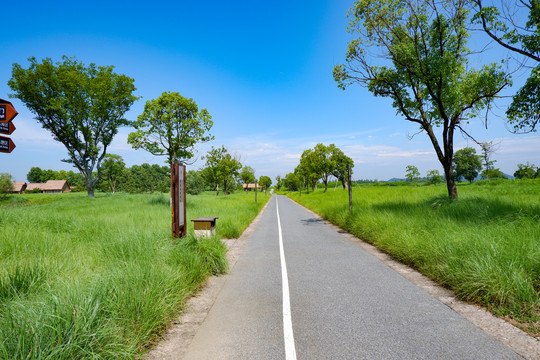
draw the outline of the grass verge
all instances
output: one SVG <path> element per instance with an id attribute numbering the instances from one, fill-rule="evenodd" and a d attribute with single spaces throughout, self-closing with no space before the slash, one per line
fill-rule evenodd
<path id="1" fill-rule="evenodd" d="M 131 359 L 145 351 L 181 310 L 186 299 L 199 289 L 208 276 L 227 272 L 226 247 L 219 239 L 239 236 L 264 205 L 264 198 L 256 205 L 251 195 L 238 194 L 225 197 L 206 194 L 187 197 L 188 237 L 180 240 L 171 238 L 171 215 L 168 194 L 138 195 L 117 194 L 111 195 L 98 194 L 94 200 L 80 194 L 41 194 L 23 195 L 14 202 L 15 194 L 0 209 L 0 359 Z M 217 237 L 198 241 L 193 238 L 192 222 L 188 220 L 200 216 L 218 216 Z"/>
<path id="2" fill-rule="evenodd" d="M 481 304 L 497 315 L 509 317 L 532 335 L 540 337 L 540 180 L 523 181 L 486 182 L 459 187 L 460 200 L 454 201 L 448 200 L 444 186 L 432 186 L 414 187 L 407 186 L 385 187 L 369 186 L 355 187 L 353 191 L 353 212 L 348 212 L 348 192 L 341 190 L 306 194 L 290 193 L 290 197 L 316 212 L 326 219 L 378 247 L 400 261 L 414 267 L 424 274 L 454 291 L 459 298 L 474 303 Z"/>

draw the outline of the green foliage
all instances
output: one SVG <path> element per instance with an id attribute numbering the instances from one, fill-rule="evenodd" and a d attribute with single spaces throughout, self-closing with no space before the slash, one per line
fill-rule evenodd
<path id="1" fill-rule="evenodd" d="M 518 169 L 515 173 L 514 171 L 514 177 L 518 179 L 526 178 L 527 179 L 532 179 L 537 177 L 538 170 L 535 166 L 534 164 L 529 164 L 529 162 L 525 163 L 527 164 L 518 164 Z"/>
<path id="2" fill-rule="evenodd" d="M 300 176 L 294 173 L 288 173 L 282 181 L 283 186 L 284 186 L 290 191 L 295 191 L 299 190 L 302 182 Z"/>
<path id="3" fill-rule="evenodd" d="M 506 179 L 506 177 L 502 171 L 499 170 L 501 169 L 489 168 L 491 169 L 483 170 L 481 174 L 482 178 L 487 179 Z"/>
<path id="4" fill-rule="evenodd" d="M 194 157 L 194 147 L 197 143 L 210 141 L 215 138 L 208 133 L 213 125 L 210 115 L 206 109 L 199 110 L 197 105 L 193 99 L 184 97 L 176 92 L 164 92 L 159 98 L 147 101 L 143 112 L 132 125 L 137 130 L 129 134 L 128 141 L 135 149 L 143 149 L 155 155 L 165 155 L 169 164 L 178 161 L 184 162 Z"/>
<path id="5" fill-rule="evenodd" d="M 275 187 L 277 191 L 279 191 L 283 185 L 282 180 L 280 175 L 277 175 L 275 179 L 276 180 L 276 184 Z"/>
<path id="6" fill-rule="evenodd" d="M 300 196 L 291 192 L 289 196 L 358 237 L 368 241 L 400 261 L 409 264 L 431 278 L 454 291 L 458 297 L 487 307 L 497 314 L 508 315 L 518 321 L 533 323 L 540 320 L 540 221 L 540 179 L 528 180 L 495 180 L 475 182 L 475 186 L 460 187 L 461 201 L 449 201 L 441 187 L 431 186 L 362 186 L 363 189 L 353 188 L 354 211 L 349 212 L 347 192 L 343 191 L 328 193 L 317 192 Z"/>
<path id="7" fill-rule="evenodd" d="M 92 63 L 87 67 L 76 59 L 63 56 L 62 61 L 54 64 L 50 58 L 46 58 L 40 63 L 33 57 L 29 58 L 30 65 L 28 69 L 24 69 L 15 62 L 12 68 L 12 77 L 8 83 L 13 92 L 10 96 L 20 99 L 36 116 L 36 120 L 46 129 L 51 132 L 54 138 L 66 147 L 69 157 L 66 161 L 73 164 L 85 178 L 88 195 L 94 197 L 94 188 L 101 175 L 100 165 L 113 138 L 117 133 L 120 126 L 127 125 L 128 121 L 123 116 L 137 98 L 132 94 L 135 90 L 133 79 L 113 72 L 113 66 L 97 66 Z M 94 169 L 98 172 L 93 176 Z"/>
<path id="8" fill-rule="evenodd" d="M 10 173 L 0 173 L 0 195 L 2 195 L 5 200 L 8 193 L 9 194 L 14 188 L 13 183 L 13 179 Z"/>
<path id="9" fill-rule="evenodd" d="M 333 166 L 331 169 L 331 174 L 337 179 L 341 182 L 343 189 L 347 189 L 348 175 L 348 168 L 351 167 L 351 176 L 352 174 L 352 168 L 354 167 L 354 163 L 352 159 L 345 155 L 341 149 L 337 148 L 334 144 L 330 144 L 328 148 L 330 153 L 330 160 Z"/>
<path id="10" fill-rule="evenodd" d="M 478 175 L 482 167 L 481 159 L 480 156 L 476 155 L 476 150 L 470 147 L 466 147 L 455 152 L 453 159 L 455 173 L 457 179 L 464 178 L 471 183 Z"/>
<path id="11" fill-rule="evenodd" d="M 540 60 L 540 4 L 537 0 L 509 1 L 501 2 L 504 7 L 501 12 L 496 6 L 485 6 L 485 0 L 474 0 L 477 6 L 477 12 L 473 18 L 473 22 L 480 24 L 486 33 L 503 47 L 534 61 L 538 64 Z M 507 110 L 508 122 L 514 126 L 514 133 L 536 131 L 536 127 L 540 118 L 540 66 L 535 66 L 532 71 L 524 86 L 514 95 L 512 103 Z M 524 11 L 528 11 L 527 22 L 523 22 L 523 15 Z"/>
<path id="12" fill-rule="evenodd" d="M 408 121 L 415 123 L 429 138 L 444 170 L 449 197 L 458 198 L 452 166 L 454 133 L 467 118 L 474 117 L 491 102 L 498 92 L 510 83 L 509 78 L 496 64 L 485 65 L 478 71 L 467 66 L 467 57 L 473 53 L 467 47 L 468 34 L 467 29 L 468 4 L 465 0 L 437 2 L 405 0 L 357 0 L 349 12 L 350 25 L 347 30 L 356 37 L 350 44 L 346 56 L 347 65 L 339 65 L 334 68 L 334 77 L 341 89 L 355 82 L 367 87 L 375 96 L 392 98 L 394 108 Z M 387 59 L 383 61 L 370 61 L 371 57 Z M 435 126 L 443 130 L 440 135 L 435 134 Z"/>
<path id="13" fill-rule="evenodd" d="M 407 165 L 406 169 L 406 173 L 405 176 L 411 183 L 419 179 L 420 175 L 420 173 L 417 167 L 413 165 Z"/>
<path id="14" fill-rule="evenodd" d="M 426 176 L 429 184 L 433 184 L 435 185 L 441 183 L 443 180 L 438 170 L 429 170 Z"/>
<path id="15" fill-rule="evenodd" d="M 192 195 L 196 195 L 204 191 L 205 187 L 204 180 L 201 175 L 199 171 L 193 170 L 189 170 L 186 174 L 186 193 Z"/>
<path id="16" fill-rule="evenodd" d="M 112 154 L 106 154 L 106 155 L 102 163 L 102 173 L 105 180 L 112 193 L 115 193 L 118 181 L 123 176 L 125 168 L 125 164 L 122 157 L 120 155 Z"/>
<path id="17" fill-rule="evenodd" d="M 159 192 L 168 192 L 170 189 L 170 166 L 161 166 L 153 164 L 144 163 L 140 165 L 134 165 L 130 168 L 125 169 L 122 176 L 118 181 L 118 186 L 117 190 L 132 193 Z"/>
<path id="18" fill-rule="evenodd" d="M 266 192 L 267 192 L 269 187 L 272 185 L 272 181 L 270 177 L 266 176 L 260 176 L 258 184 L 264 187 Z"/>
<path id="19" fill-rule="evenodd" d="M 219 185 L 223 185 L 223 191 L 226 197 L 228 191 L 234 191 L 234 186 L 235 182 L 234 177 L 237 176 L 242 166 L 239 160 L 232 156 L 224 146 L 217 148 L 212 147 L 211 149 L 203 159 L 206 159 L 205 169 L 200 173 L 207 182 L 213 184 L 218 189 Z"/>
<path id="20" fill-rule="evenodd" d="M 252 167 L 248 166 L 243 166 L 239 174 L 240 178 L 244 184 L 248 184 L 256 182 L 255 181 L 255 171 Z"/>

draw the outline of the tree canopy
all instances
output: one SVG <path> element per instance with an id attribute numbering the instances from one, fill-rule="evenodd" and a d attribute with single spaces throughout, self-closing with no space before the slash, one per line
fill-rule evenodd
<path id="1" fill-rule="evenodd" d="M 4 200 L 6 198 L 7 194 L 9 194 L 14 188 L 12 175 L 8 173 L 0 173 L 0 195 L 2 195 Z"/>
<path id="2" fill-rule="evenodd" d="M 223 185 L 223 191 L 226 196 L 230 188 L 231 183 L 234 183 L 234 176 L 237 176 L 242 166 L 239 160 L 229 153 L 225 146 L 218 148 L 212 147 L 204 157 L 206 160 L 206 167 L 201 174 L 206 181 L 215 185 L 218 194 L 219 184 Z"/>
<path id="3" fill-rule="evenodd" d="M 472 20 L 481 25 L 483 29 L 492 39 L 505 48 L 521 56 L 526 60 L 532 60 L 534 64 L 530 76 L 514 96 L 513 100 L 506 113 L 510 124 L 514 125 L 514 132 L 530 132 L 535 131 L 540 118 L 540 0 L 502 0 L 498 2 L 487 0 L 473 0 L 476 6 L 477 11 Z M 524 21 L 523 13 L 527 13 L 527 21 Z"/>
<path id="4" fill-rule="evenodd" d="M 408 121 L 415 123 L 429 138 L 444 170 L 449 198 L 458 198 L 452 166 L 454 132 L 460 130 L 467 134 L 463 126 L 468 118 L 476 116 L 510 81 L 507 75 L 495 64 L 486 65 L 477 71 L 468 66 L 468 57 L 472 52 L 466 47 L 469 34 L 466 28 L 468 21 L 467 0 L 446 0 L 437 2 L 425 0 L 357 0 L 349 12 L 350 25 L 347 30 L 356 37 L 350 42 L 346 56 L 346 64 L 339 65 L 334 68 L 334 77 L 341 89 L 355 83 L 365 86 L 375 95 L 392 99 L 394 109 Z M 435 128 L 441 128 L 441 132 L 436 134 Z"/>
<path id="5" fill-rule="evenodd" d="M 98 66 L 92 63 L 87 66 L 73 58 L 63 56 L 62 61 L 55 64 L 49 57 L 39 63 L 34 56 L 28 59 L 30 63 L 28 70 L 14 62 L 12 69 L 12 76 L 8 83 L 13 92 L 10 96 L 20 99 L 35 115 L 38 122 L 53 135 L 54 139 L 62 143 L 67 149 L 69 158 L 62 161 L 73 164 L 81 173 L 85 179 L 88 195 L 94 197 L 94 188 L 101 176 L 101 163 L 106 155 L 107 149 L 120 127 L 128 124 L 125 114 L 137 98 L 133 93 L 135 89 L 133 78 L 113 72 L 114 66 Z"/>
<path id="6" fill-rule="evenodd" d="M 120 155 L 114 154 L 107 154 L 104 159 L 102 165 L 102 170 L 104 179 L 109 186 L 112 193 L 116 192 L 117 185 L 119 178 L 123 175 L 125 168 L 125 164 L 123 159 Z"/>
<path id="7" fill-rule="evenodd" d="M 213 125 L 211 117 L 206 109 L 199 110 L 197 105 L 193 99 L 184 97 L 176 92 L 164 92 L 159 98 L 147 101 L 143 112 L 131 125 L 137 130 L 129 134 L 128 141 L 135 149 L 143 149 L 155 155 L 166 155 L 169 165 L 175 161 L 187 162 L 194 157 L 194 146 L 198 143 L 210 141 L 215 138 L 208 133 Z"/>
<path id="8" fill-rule="evenodd" d="M 479 173 L 482 167 L 481 158 L 479 155 L 476 155 L 476 150 L 470 147 L 466 147 L 455 152 L 453 162 L 454 160 L 454 167 L 457 179 L 463 178 L 467 180 L 472 183 Z"/>

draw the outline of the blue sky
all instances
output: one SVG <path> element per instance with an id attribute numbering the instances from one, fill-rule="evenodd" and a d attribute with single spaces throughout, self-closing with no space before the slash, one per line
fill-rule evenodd
<path id="1" fill-rule="evenodd" d="M 185 1 L 132 1 L 128 3 L 109 1 L 25 1 L 24 9 L 15 0 L 3 5 L 4 16 L 0 40 L 0 98 L 8 99 L 12 63 L 28 67 L 27 57 L 61 59 L 62 55 L 74 56 L 85 64 L 114 65 L 117 72 L 134 78 L 139 99 L 127 114 L 127 119 L 135 119 L 142 111 L 145 101 L 158 97 L 163 91 L 175 91 L 194 99 L 201 108 L 207 108 L 213 118 L 215 141 L 197 146 L 199 157 L 215 146 L 224 145 L 239 156 L 243 164 L 253 166 L 257 176 L 266 175 L 272 178 L 293 171 L 302 152 L 320 142 L 327 144 L 334 143 L 355 161 L 354 178 L 386 179 L 404 176 L 406 165 L 416 165 L 424 176 L 429 169 L 442 170 L 426 135 L 420 134 L 409 140 L 408 136 L 417 133 L 417 126 L 397 116 L 388 99 L 375 98 L 364 88 L 353 86 L 344 91 L 338 89 L 332 77 L 332 67 L 343 62 L 347 44 L 352 39 L 346 32 L 346 14 L 352 0 L 315 0 L 311 1 L 234 2 L 212 1 L 199 2 Z M 43 129 L 19 100 L 11 99 L 19 114 L 14 123 L 17 129 L 11 136 L 17 147 L 11 154 L 0 154 L 0 172 L 9 172 L 19 181 L 24 181 L 31 167 L 38 166 L 43 169 L 70 170 L 70 165 L 59 161 L 67 157 L 67 151 Z M 530 162 L 540 166 L 540 138 L 537 134 L 515 135 L 508 131 L 503 116 L 490 115 L 487 130 L 481 121 L 474 120 L 467 129 L 481 141 L 493 140 L 500 145 L 493 157 L 503 172 L 513 175 L 518 163 Z M 131 128 L 122 128 L 108 151 L 121 155 L 128 166 L 145 162 L 165 165 L 164 158 L 131 149 L 126 140 Z M 455 139 L 456 149 L 476 145 L 458 134 Z M 496 48 L 495 55 L 484 54 L 478 61 L 496 61 L 505 54 Z M 514 80 L 514 91 L 526 78 L 526 71 Z M 204 165 L 200 159 L 189 168 L 198 169 Z M 500 115 L 509 101 L 499 101 Z"/>

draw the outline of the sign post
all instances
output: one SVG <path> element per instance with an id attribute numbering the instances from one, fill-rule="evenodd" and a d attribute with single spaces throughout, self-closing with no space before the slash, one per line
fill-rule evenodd
<path id="1" fill-rule="evenodd" d="M 11 102 L 1 99 L 0 100 L 0 123 L 13 121 L 12 120 L 17 116 L 18 113 L 14 108 Z"/>
<path id="2" fill-rule="evenodd" d="M 186 210 L 185 173 L 185 166 L 181 163 L 176 162 L 171 165 L 171 196 L 172 218 L 172 237 L 184 237 L 186 234 Z"/>
<path id="3" fill-rule="evenodd" d="M 2 99 L 0 99 L 0 134 L 10 135 L 15 131 L 15 127 L 11 121 L 16 117 L 18 113 L 10 102 Z M 0 136 L 0 152 L 7 153 L 11 153 L 15 147 L 15 145 L 11 139 L 6 137 Z"/>
<path id="4" fill-rule="evenodd" d="M 15 145 L 11 139 L 9 138 L 0 136 L 0 152 L 9 153 L 11 153 L 15 147 Z"/>
<path id="5" fill-rule="evenodd" d="M 11 121 L 9 122 L 1 122 L 0 125 L 0 134 L 11 135 L 14 131 L 16 129 L 12 122 Z"/>

